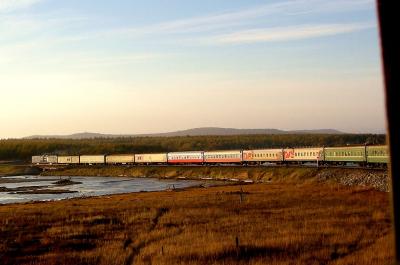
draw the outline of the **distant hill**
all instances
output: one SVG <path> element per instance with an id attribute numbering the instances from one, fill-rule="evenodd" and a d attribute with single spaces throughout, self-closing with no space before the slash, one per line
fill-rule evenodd
<path id="1" fill-rule="evenodd" d="M 153 134 L 148 136 L 193 136 L 216 135 L 243 135 L 264 134 L 268 135 L 271 134 L 342 134 L 344 133 L 333 129 L 306 130 L 298 130 L 288 131 L 276 129 L 242 129 L 230 128 L 208 127 L 203 127 L 201 128 L 196 128 L 178 131 L 166 133 Z"/>
<path id="2" fill-rule="evenodd" d="M 165 133 L 143 134 L 130 134 L 132 135 L 124 134 L 106 134 L 85 132 L 68 135 L 35 135 L 22 138 L 25 139 L 82 139 L 105 138 L 132 137 L 164 137 L 187 136 L 196 136 L 219 135 L 256 135 L 289 134 L 345 134 L 342 132 L 337 130 L 331 129 L 300 130 L 294 130 L 288 131 L 276 129 L 240 129 L 230 128 L 208 127 L 203 127 L 201 128 L 196 128 Z"/>

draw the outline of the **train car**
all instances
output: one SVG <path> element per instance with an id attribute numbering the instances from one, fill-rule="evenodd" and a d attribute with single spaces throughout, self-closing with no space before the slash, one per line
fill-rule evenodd
<path id="1" fill-rule="evenodd" d="M 58 164 L 79 164 L 80 162 L 80 157 L 78 156 L 58 156 Z"/>
<path id="2" fill-rule="evenodd" d="M 80 164 L 105 164 L 105 155 L 81 155 L 80 158 Z"/>
<path id="3" fill-rule="evenodd" d="M 216 151 L 204 152 L 204 163 L 212 164 L 219 163 L 219 164 L 240 163 L 242 162 L 242 151 L 240 150 L 231 150 L 229 151 Z"/>
<path id="4" fill-rule="evenodd" d="M 316 148 L 288 148 L 283 150 L 284 160 L 284 161 L 291 162 L 317 162 L 324 161 L 324 153 L 323 148 L 318 147 Z"/>
<path id="5" fill-rule="evenodd" d="M 189 151 L 187 152 L 173 152 L 167 153 L 168 160 L 168 164 L 202 164 L 204 161 L 204 152 L 202 151 Z"/>
<path id="6" fill-rule="evenodd" d="M 283 149 L 261 149 L 257 150 L 244 150 L 243 153 L 243 162 L 248 163 L 252 163 L 273 162 L 282 162 L 283 160 Z"/>
<path id="7" fill-rule="evenodd" d="M 168 161 L 167 153 L 156 153 L 154 154 L 135 154 L 135 163 L 138 164 L 166 164 Z"/>
<path id="8" fill-rule="evenodd" d="M 344 147 L 328 147 L 324 148 L 325 161 L 328 163 L 362 163 L 366 162 L 366 147 L 364 146 L 346 146 Z"/>
<path id="9" fill-rule="evenodd" d="M 32 156 L 32 164 L 57 164 L 57 160 L 58 161 L 57 155 L 40 155 L 38 156 Z"/>
<path id="10" fill-rule="evenodd" d="M 44 161 L 43 156 L 39 155 L 41 156 L 32 156 L 32 164 L 39 164 L 44 163 Z"/>
<path id="11" fill-rule="evenodd" d="M 374 164 L 385 164 L 389 163 L 389 153 L 388 146 L 384 145 L 380 145 L 378 146 L 368 146 L 366 147 L 367 157 L 367 163 Z"/>
<path id="12" fill-rule="evenodd" d="M 134 164 L 135 162 L 135 155 L 133 154 L 117 154 L 115 155 L 107 155 L 105 159 L 106 159 L 106 164 Z"/>

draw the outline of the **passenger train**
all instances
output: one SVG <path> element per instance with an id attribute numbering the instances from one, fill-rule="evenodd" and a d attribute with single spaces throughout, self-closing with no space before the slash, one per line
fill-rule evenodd
<path id="1" fill-rule="evenodd" d="M 125 165 L 164 165 L 168 164 L 173 165 L 214 165 L 229 164 L 252 165 L 267 163 L 284 164 L 302 164 L 312 162 L 323 165 L 336 165 L 357 164 L 363 166 L 367 165 L 385 166 L 389 161 L 388 147 L 385 145 L 378 145 L 368 146 L 365 145 L 361 146 L 327 147 L 297 148 L 261 149 L 249 150 L 206 151 L 194 151 L 176 152 L 145 154 L 121 154 L 99 155 L 42 155 L 32 156 L 32 164 L 43 165 L 75 165 L 79 164 L 86 165 L 93 165 L 97 164 L 114 165 L 120 164 Z"/>

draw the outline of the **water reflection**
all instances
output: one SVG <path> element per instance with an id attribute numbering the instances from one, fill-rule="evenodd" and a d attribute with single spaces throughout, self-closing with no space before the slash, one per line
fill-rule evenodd
<path id="1" fill-rule="evenodd" d="M 117 177 L 70 177 L 71 181 L 80 182 L 80 184 L 76 184 L 65 186 L 58 186 L 53 183 L 60 181 L 60 177 L 24 176 L 19 176 L 15 177 L 7 177 L 0 178 L 0 187 L 3 187 L 3 190 L 37 186 L 43 187 L 47 190 L 52 190 L 57 191 L 64 190 L 75 191 L 75 193 L 43 194 L 21 194 L 17 192 L 0 191 L 0 204 L 34 201 L 39 201 L 58 200 L 79 197 L 126 193 L 130 192 L 151 191 L 159 191 L 174 188 L 185 188 L 198 185 L 203 183 L 202 181 L 190 180 L 164 180 L 152 178 L 139 178 Z"/>

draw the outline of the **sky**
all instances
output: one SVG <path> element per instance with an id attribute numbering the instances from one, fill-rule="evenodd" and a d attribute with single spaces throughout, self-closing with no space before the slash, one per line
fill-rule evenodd
<path id="1" fill-rule="evenodd" d="M 353 133 L 365 132 L 380 133 L 385 131 L 384 99 L 375 4 L 373 0 L 290 0 L 270 1 L 248 0 L 206 0 L 198 1 L 176 0 L 116 1 L 102 0 L 0 0 L 0 138 L 13 138 L 41 134 L 70 134 L 84 131 L 117 134 L 155 133 L 200 127 L 303 129 L 331 128 Z"/>

